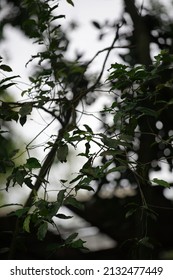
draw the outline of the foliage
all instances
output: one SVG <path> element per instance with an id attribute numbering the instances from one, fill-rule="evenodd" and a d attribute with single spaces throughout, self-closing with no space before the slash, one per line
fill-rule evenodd
<path id="1" fill-rule="evenodd" d="M 120 30 L 124 23 L 111 25 L 110 27 L 116 29 L 116 34 L 110 47 L 100 52 L 106 52 L 105 59 L 97 77 L 90 78 L 87 71 L 99 52 L 90 61 L 83 61 L 78 56 L 75 61 L 70 61 L 66 58 L 69 42 L 66 34 L 62 31 L 61 24 L 65 16 L 57 15 L 58 5 L 56 1 L 31 1 L 23 0 L 22 7 L 29 16 L 23 21 L 22 28 L 28 37 L 34 39 L 35 43 L 41 46 L 40 50 L 37 54 L 32 56 L 28 63 L 36 63 L 33 75 L 29 77 L 30 83 L 27 89 L 21 92 L 21 99 L 16 101 L 7 101 L 1 97 L 0 115 L 3 123 L 13 122 L 18 123 L 23 127 L 29 122 L 29 115 L 34 116 L 34 111 L 44 112 L 50 123 L 54 122 L 58 128 L 57 134 L 52 133 L 45 143 L 43 149 L 47 153 L 42 163 L 39 157 L 32 155 L 30 142 L 26 146 L 27 158 L 23 164 L 16 163 L 15 158 L 18 150 L 2 153 L 0 161 L 0 172 L 6 176 L 6 191 L 8 192 L 17 185 L 21 187 L 27 186 L 31 192 L 24 205 L 10 214 L 17 217 L 13 238 L 9 250 L 9 257 L 13 258 L 16 252 L 15 241 L 23 232 L 31 234 L 34 230 L 39 240 L 44 240 L 47 234 L 49 223 L 59 230 L 54 221 L 55 217 L 66 220 L 73 218 L 61 212 L 64 206 L 82 215 L 86 205 L 77 199 L 77 194 L 82 190 L 93 192 L 92 196 L 99 202 L 106 185 L 114 192 L 118 189 L 125 189 L 129 185 L 132 197 L 130 201 L 125 199 L 121 201 L 116 198 L 117 207 L 123 207 L 119 214 L 118 220 L 122 218 L 121 225 L 121 244 L 130 244 L 134 258 L 145 258 L 145 252 L 149 256 L 154 249 L 157 243 L 150 234 L 150 224 L 158 219 L 158 215 L 151 203 L 152 189 L 160 186 L 170 189 L 170 183 L 160 178 L 150 179 L 150 173 L 159 169 L 163 161 L 167 161 L 172 171 L 172 139 L 171 128 L 167 120 L 172 109 L 172 67 L 173 57 L 167 50 L 163 50 L 156 56 L 150 65 L 143 63 L 129 65 L 112 62 L 106 80 L 102 81 L 103 72 L 109 55 L 120 35 Z M 54 201 L 50 201 L 48 195 L 49 175 L 53 165 L 57 166 L 68 162 L 71 149 L 77 151 L 79 146 L 83 149 L 77 155 L 85 160 L 75 176 L 59 180 Z M 83 114 L 87 115 L 87 108 L 96 101 L 96 91 L 100 91 L 105 89 L 105 97 L 110 100 L 110 105 L 99 109 L 99 118 L 93 115 L 94 119 L 99 119 L 101 126 L 99 131 L 94 131 L 89 122 L 82 123 L 80 119 Z M 6 76 L 13 71 L 1 58 L 0 70 L 3 76 L 0 83 L 0 91 L 5 92 L 17 84 L 16 79 L 20 77 L 15 75 Z M 57 246 L 84 249 L 84 241 L 77 239 L 77 233 L 73 233 Z M 138 228 L 129 240 L 123 239 L 124 232 L 122 224 L 125 219 L 134 219 Z M 100 34 L 100 40 L 103 36 L 104 26 L 93 20 L 93 24 Z M 39 193 L 39 189 L 43 189 L 43 197 Z M 49 124 L 34 139 L 47 129 Z M 67 1 L 70 5 L 74 6 L 73 1 Z M 2 138 L 4 132 L 2 128 L 1 132 Z"/>

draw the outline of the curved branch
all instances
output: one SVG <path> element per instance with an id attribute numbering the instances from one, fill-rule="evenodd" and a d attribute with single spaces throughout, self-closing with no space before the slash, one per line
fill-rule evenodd
<path id="1" fill-rule="evenodd" d="M 111 51 L 115 48 L 114 46 L 119 37 L 119 31 L 123 24 L 124 23 L 117 25 L 117 29 L 115 35 L 115 36 L 110 47 L 106 48 L 99 52 L 97 52 L 95 56 L 89 61 L 87 65 L 89 65 L 99 53 L 107 50 L 107 53 L 103 62 L 103 64 L 100 73 L 97 78 L 93 85 L 92 85 L 88 88 L 80 93 L 80 94 L 73 98 L 72 103 L 78 104 L 83 97 L 86 96 L 87 93 L 94 91 L 94 90 L 99 83 L 103 75 L 103 73 L 105 69 L 106 64 Z"/>

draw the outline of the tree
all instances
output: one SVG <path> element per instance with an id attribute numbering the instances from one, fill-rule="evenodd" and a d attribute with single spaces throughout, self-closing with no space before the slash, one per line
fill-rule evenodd
<path id="1" fill-rule="evenodd" d="M 93 253 L 86 251 L 84 241 L 77 239 L 77 233 L 73 233 L 65 239 L 62 238 L 54 221 L 54 217 L 61 219 L 69 219 L 70 217 L 61 212 L 63 206 L 67 207 L 116 241 L 118 245 L 111 250 L 95 253 L 97 258 L 132 259 L 165 258 L 165 253 L 173 248 L 172 239 L 173 228 L 170 222 L 172 218 L 172 202 L 163 196 L 163 188 L 171 188 L 171 183 L 157 177 L 151 179 L 150 172 L 162 169 L 161 163 L 166 162 L 172 171 L 172 135 L 171 131 L 172 115 L 172 44 L 170 32 L 171 24 L 161 27 L 164 23 L 161 16 L 164 12 L 163 7 L 158 5 L 159 13 L 150 12 L 144 7 L 138 8 L 133 0 L 128 1 L 124 0 L 124 9 L 134 24 L 129 37 L 124 34 L 125 25 L 131 25 L 125 17 L 118 22 L 111 23 L 107 22 L 103 24 L 93 21 L 93 25 L 98 29 L 100 39 L 104 39 L 104 28 L 114 29 L 114 34 L 111 46 L 98 52 L 90 61 L 84 61 L 79 54 L 74 61 L 68 60 L 66 56 L 69 44 L 68 35 L 63 32 L 60 23 L 65 16 L 57 14 L 59 4 L 55 1 L 11 1 L 17 8 L 17 13 L 8 20 L 12 25 L 20 27 L 28 37 L 34 39 L 42 48 L 28 63 L 36 62 L 37 67 L 30 78 L 30 84 L 26 90 L 21 92 L 22 101 L 6 100 L 2 94 L 0 112 L 4 127 L 10 122 L 18 122 L 23 127 L 28 121 L 28 116 L 36 110 L 44 112 L 46 117 L 50 120 L 48 124 L 38 135 L 48 127 L 52 122 L 56 123 L 57 133 L 53 132 L 44 144 L 42 152 L 46 153 L 43 162 L 32 153 L 30 142 L 26 147 L 27 156 L 24 164 L 16 162 L 15 157 L 22 152 L 14 149 L 2 155 L 0 170 L 6 178 L 6 191 L 10 191 L 16 184 L 22 187 L 27 186 L 31 191 L 25 203 L 7 217 L 2 220 L 1 240 L 3 241 L 1 248 L 2 257 L 15 258 L 39 258 L 39 252 L 47 258 L 64 258 L 63 251 L 67 252 L 72 258 L 93 258 Z M 59 180 L 54 199 L 50 201 L 48 187 L 53 163 L 58 167 L 68 161 L 71 148 L 75 150 L 80 144 L 83 150 L 77 154 L 85 160 L 75 176 Z M 99 119 L 100 126 L 99 131 L 94 131 L 89 122 L 82 123 L 81 117 L 90 115 L 87 110 L 98 98 L 98 93 L 104 92 L 110 104 L 99 108 L 99 116 L 92 115 L 94 119 Z M 102 79 L 106 63 L 111 51 L 116 48 L 115 43 L 121 43 L 125 36 L 127 45 L 121 45 L 129 52 L 120 56 L 125 62 L 121 64 L 113 61 L 105 81 Z M 4 77 L 1 81 L 1 92 L 5 92 L 16 84 L 16 75 L 6 77 L 6 73 L 11 73 L 12 69 L 1 60 L 0 70 L 4 73 Z M 101 52 L 105 53 L 105 59 L 98 75 L 94 77 L 88 74 L 88 69 L 95 59 Z M 79 202 L 76 195 L 82 190 L 86 190 L 93 193 L 89 201 Z M 150 52 L 150 46 L 153 41 L 162 51 L 152 59 Z M 4 230 L 10 217 L 13 228 L 13 235 L 8 237 Z M 58 236 L 51 235 L 48 230 L 49 223 L 57 228 Z M 7 21 L 3 20 L 1 27 L 3 36 L 3 29 Z M 37 246 L 37 254 L 32 248 L 31 243 Z M 38 191 L 43 189 L 43 197 Z M 4 141 L 8 143 L 8 138 L 4 137 Z M 0 207 L 10 207 L 10 205 L 3 205 Z M 46 243 L 48 251 L 44 251 Z M 1 135 L 5 132 L 2 128 Z M 72 1 L 66 1 L 72 5 Z M 123 197 L 119 197 L 120 191 Z"/>

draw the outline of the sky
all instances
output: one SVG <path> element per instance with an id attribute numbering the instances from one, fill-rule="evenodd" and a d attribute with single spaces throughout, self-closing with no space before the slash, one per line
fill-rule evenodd
<path id="1" fill-rule="evenodd" d="M 79 24 L 79 28 L 72 37 L 74 40 L 72 49 L 75 50 L 76 48 L 82 50 L 86 50 L 88 58 L 91 58 L 99 48 L 101 45 L 105 45 L 109 42 L 110 38 L 103 44 L 102 42 L 98 42 L 97 37 L 97 33 L 98 35 L 97 29 L 94 29 L 91 23 L 93 19 L 101 23 L 102 23 L 106 20 L 113 20 L 118 19 L 122 11 L 122 0 L 94 0 L 96 1 L 90 0 L 82 0 L 74 1 L 76 7 L 67 6 L 66 1 L 61 0 L 59 7 L 59 12 L 66 15 L 66 21 L 68 22 L 74 20 Z"/>

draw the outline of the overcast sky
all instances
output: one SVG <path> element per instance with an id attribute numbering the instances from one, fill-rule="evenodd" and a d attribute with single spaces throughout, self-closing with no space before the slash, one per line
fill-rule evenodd
<path id="1" fill-rule="evenodd" d="M 57 10 L 58 14 L 63 14 L 66 18 L 61 20 L 62 27 L 65 27 L 70 21 L 74 20 L 79 24 L 79 28 L 70 34 L 70 38 L 72 39 L 72 44 L 68 54 L 70 58 L 73 57 L 77 49 L 85 53 L 85 58 L 90 59 L 98 50 L 109 46 L 113 37 L 107 37 L 107 41 L 103 42 L 97 40 L 98 31 L 95 29 L 91 23 L 92 19 L 98 21 L 102 23 L 105 19 L 112 20 L 118 18 L 122 10 L 122 0 L 74 0 L 75 6 L 74 8 L 64 0 L 60 0 L 59 7 Z M 33 45 L 31 41 L 24 37 L 21 31 L 15 29 L 7 25 L 5 32 L 5 37 L 6 39 L 3 44 L 1 43 L 0 47 L 1 55 L 8 59 L 10 64 L 16 73 L 24 76 L 25 70 L 25 64 L 36 51 L 37 50 L 36 45 Z"/>
<path id="2" fill-rule="evenodd" d="M 123 0 L 73 0 L 75 5 L 74 8 L 65 1 L 67 0 L 59 0 L 59 7 L 57 10 L 58 14 L 63 14 L 66 18 L 61 20 L 62 27 L 65 27 L 70 21 L 75 20 L 79 24 L 79 28 L 69 34 L 72 41 L 71 47 L 68 52 L 69 57 L 74 57 L 76 50 L 80 50 L 80 51 L 85 53 L 85 59 L 91 59 L 94 54 L 99 50 L 110 45 L 113 39 L 113 33 L 112 36 L 107 36 L 105 41 L 97 41 L 98 33 L 97 29 L 93 28 L 91 21 L 94 20 L 103 23 L 106 19 L 111 21 L 115 20 L 119 18 L 123 10 Z M 9 59 L 9 61 L 15 72 L 23 76 L 26 70 L 25 68 L 25 64 L 36 51 L 37 50 L 36 45 L 33 45 L 31 41 L 24 37 L 21 31 L 15 29 L 7 26 L 5 31 L 6 41 L 2 44 L 1 42 L 0 49 L 1 55 Z M 140 6 L 144 1 L 144 5 L 145 5 L 152 0 L 135 0 Z M 120 59 L 115 54 L 119 51 L 115 51 L 111 57 L 111 59 L 116 60 Z M 172 7 L 171 0 L 166 0 L 166 1 L 166 5 Z M 102 56 L 101 54 L 97 60 L 98 64 L 101 60 Z M 159 2 L 165 3 L 164 0 L 158 1 Z M 96 70 L 98 66 L 96 65 Z"/>

